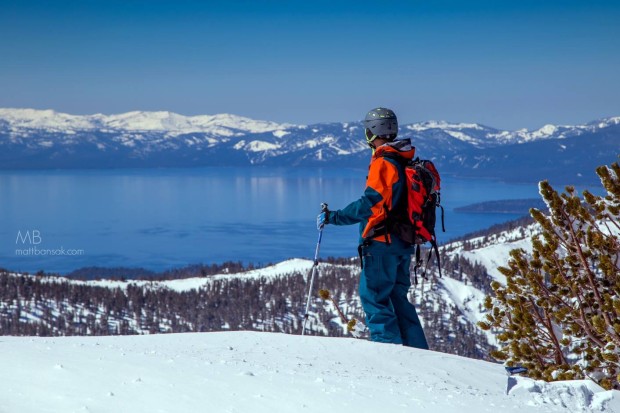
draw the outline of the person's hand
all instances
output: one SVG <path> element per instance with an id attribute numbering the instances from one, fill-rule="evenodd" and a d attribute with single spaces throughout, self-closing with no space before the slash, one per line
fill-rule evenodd
<path id="1" fill-rule="evenodd" d="M 325 225 L 329 224 L 329 219 L 330 211 L 326 208 L 324 208 L 323 212 L 320 213 L 317 217 L 317 228 L 319 231 L 323 229 Z"/>

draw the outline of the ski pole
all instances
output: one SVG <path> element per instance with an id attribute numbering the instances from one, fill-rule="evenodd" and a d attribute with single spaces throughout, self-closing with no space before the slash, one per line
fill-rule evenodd
<path id="1" fill-rule="evenodd" d="M 319 231 L 318 239 L 315 251 L 314 261 L 312 269 L 311 278 L 308 292 L 308 296 L 305 310 L 304 319 L 302 327 L 302 337 L 305 333 L 306 323 L 309 317 L 309 310 L 313 285 L 315 274 L 318 268 L 318 262 L 321 240 L 322 242 L 323 226 Z M 325 203 L 321 203 L 321 211 L 326 213 L 328 205 Z"/>

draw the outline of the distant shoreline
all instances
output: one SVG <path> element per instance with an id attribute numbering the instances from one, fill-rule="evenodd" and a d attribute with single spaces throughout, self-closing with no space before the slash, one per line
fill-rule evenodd
<path id="1" fill-rule="evenodd" d="M 521 214 L 525 215 L 529 213 L 529 208 L 546 209 L 546 204 L 540 198 L 531 198 L 527 199 L 517 199 L 501 200 L 487 201 L 468 205 L 456 208 L 453 210 L 458 213 L 479 213 L 508 214 Z"/>

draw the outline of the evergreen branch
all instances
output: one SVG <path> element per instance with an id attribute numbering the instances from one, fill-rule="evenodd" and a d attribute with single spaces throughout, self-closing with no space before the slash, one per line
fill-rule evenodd
<path id="1" fill-rule="evenodd" d="M 550 336 L 551 336 L 552 345 L 553 345 L 555 349 L 556 359 L 556 364 L 568 364 L 563 352 L 560 344 L 553 330 L 553 327 L 550 316 L 546 310 L 544 310 L 545 316 L 546 326 Z"/>
<path id="2" fill-rule="evenodd" d="M 547 294 L 557 300 L 562 304 L 568 308 L 572 309 L 573 305 L 569 302 L 565 301 L 564 297 L 553 292 L 549 289 L 545 283 L 540 284 L 540 286 Z M 553 261 L 560 275 L 569 286 L 570 284 L 567 274 L 563 270 L 563 268 L 559 262 L 556 255 L 554 253 L 554 257 Z"/>
<path id="3" fill-rule="evenodd" d="M 595 277 L 589 266 L 581 245 L 580 240 L 575 232 L 572 224 L 573 222 L 568 217 L 566 211 L 562 210 L 562 214 L 567 217 L 567 219 L 571 225 L 568 226 L 570 236 L 571 236 L 572 243 L 576 249 L 578 258 L 582 265 L 593 293 L 594 293 L 596 301 L 601 309 L 605 308 L 603 299 L 601 296 L 596 283 Z M 607 326 L 609 327 L 610 333 L 613 337 L 616 343 L 620 344 L 620 337 L 613 327 L 613 323 L 607 311 L 601 311 L 602 314 Z"/>
<path id="4" fill-rule="evenodd" d="M 586 315 L 584 311 L 583 306 L 580 305 L 579 314 L 580 312 L 580 317 L 582 324 L 579 324 L 579 320 L 575 320 L 583 329 L 586 334 L 589 338 L 591 342 L 595 343 L 598 347 L 603 348 L 605 347 L 605 343 L 593 332 L 593 327 L 587 322 Z"/>

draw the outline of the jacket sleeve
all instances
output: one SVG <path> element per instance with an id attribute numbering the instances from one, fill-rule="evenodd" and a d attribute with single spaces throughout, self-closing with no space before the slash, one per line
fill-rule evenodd
<path id="1" fill-rule="evenodd" d="M 381 157 L 376 159 L 371 163 L 364 193 L 361 197 L 344 208 L 330 213 L 329 224 L 340 225 L 348 225 L 358 223 L 368 219 L 374 214 L 383 209 L 384 202 L 391 202 L 392 196 L 392 187 L 398 180 L 398 172 L 393 164 Z"/>

